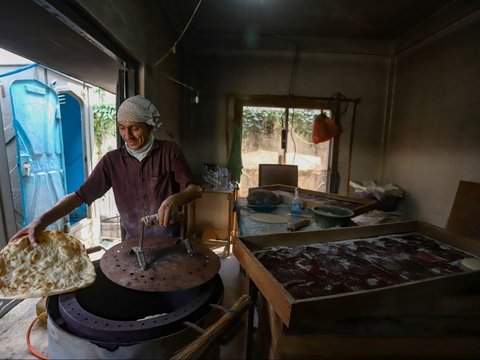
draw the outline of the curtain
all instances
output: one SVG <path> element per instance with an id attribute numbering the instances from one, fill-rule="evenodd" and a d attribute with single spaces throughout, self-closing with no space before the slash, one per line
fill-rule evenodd
<path id="1" fill-rule="evenodd" d="M 242 133 L 240 124 L 234 122 L 233 127 L 233 134 L 232 143 L 227 164 L 227 167 L 229 171 L 231 181 L 235 181 L 239 182 L 242 172 L 243 167 L 241 155 L 242 137 Z"/>

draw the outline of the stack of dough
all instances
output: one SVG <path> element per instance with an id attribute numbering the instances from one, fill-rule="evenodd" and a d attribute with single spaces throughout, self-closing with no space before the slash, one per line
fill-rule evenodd
<path id="1" fill-rule="evenodd" d="M 279 205 L 282 201 L 282 197 L 272 191 L 266 190 L 253 190 L 247 197 L 248 205 L 271 206 Z"/>
<path id="2" fill-rule="evenodd" d="M 47 296 L 74 291 L 90 285 L 95 281 L 96 275 L 95 269 L 82 243 L 77 239 L 60 231 L 44 231 L 38 238 L 38 243 L 32 245 L 26 235 L 9 243 L 5 248 L 0 251 L 0 298 L 10 298 L 20 299 Z"/>

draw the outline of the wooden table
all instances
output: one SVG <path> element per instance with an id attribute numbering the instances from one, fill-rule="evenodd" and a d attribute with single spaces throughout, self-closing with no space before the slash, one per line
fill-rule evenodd
<path id="1" fill-rule="evenodd" d="M 256 212 L 248 207 L 247 199 L 242 197 L 238 197 L 235 203 L 235 211 L 237 215 L 237 236 L 263 235 L 272 234 L 287 233 L 288 222 L 296 222 L 306 218 L 311 219 L 310 224 L 296 231 L 297 232 L 307 232 L 327 229 L 333 227 L 327 223 L 314 217 L 314 213 L 308 209 L 318 205 L 332 205 L 347 208 L 353 211 L 355 216 L 366 212 L 375 209 L 377 202 L 372 200 L 350 197 L 304 189 L 299 188 L 299 193 L 305 205 L 305 209 L 299 213 L 291 213 L 291 202 L 293 198 L 295 187 L 284 185 L 271 185 L 248 189 L 249 192 L 260 190 L 267 190 L 275 193 L 282 198 L 282 203 L 275 209 L 268 213 L 276 215 L 281 215 L 287 218 L 287 223 L 275 224 L 262 222 L 252 219 L 251 215 Z M 350 221 L 345 226 L 357 226 L 354 222 Z"/>
<path id="2" fill-rule="evenodd" d="M 287 233 L 288 224 L 297 222 L 304 219 L 310 219 L 310 223 L 304 227 L 295 232 L 305 232 L 323 230 L 331 227 L 327 223 L 320 220 L 316 221 L 313 212 L 306 209 L 298 213 L 292 213 L 289 204 L 285 203 L 280 204 L 276 209 L 267 214 L 280 215 L 287 219 L 285 223 L 270 223 L 258 221 L 254 219 L 254 215 L 263 212 L 257 212 L 248 208 L 246 198 L 238 198 L 235 205 L 235 209 L 237 222 L 237 228 L 238 236 L 263 235 L 270 234 Z M 356 226 L 355 222 L 349 221 L 348 226 Z"/>

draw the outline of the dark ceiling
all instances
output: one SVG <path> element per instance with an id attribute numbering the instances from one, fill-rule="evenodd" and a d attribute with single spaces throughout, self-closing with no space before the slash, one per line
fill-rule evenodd
<path id="1" fill-rule="evenodd" d="M 447 4 L 455 2 L 451 0 L 203 0 L 188 30 L 183 37 L 190 42 L 196 38 L 206 38 L 213 39 L 219 37 L 241 38 L 250 37 L 272 38 L 277 37 L 369 39 L 373 40 L 393 40 L 432 15 Z M 199 0 L 175 0 L 177 24 L 186 24 L 197 6 Z"/>
<path id="2" fill-rule="evenodd" d="M 252 47 L 266 49 L 265 45 L 283 46 L 293 38 L 304 39 L 360 39 L 389 41 L 395 39 L 437 12 L 449 10 L 461 3 L 476 2 L 480 0 L 202 0 L 197 12 L 182 39 L 180 46 L 186 49 L 204 49 L 208 47 Z M 0 46 L 25 57 L 111 91 L 115 90 L 118 69 L 123 66 L 116 58 L 105 53 L 92 38 L 61 23 L 46 10 L 51 4 L 63 11 L 70 4 L 76 4 L 74 0 L 1 0 L 5 10 L 0 12 Z M 156 4 L 164 10 L 176 34 L 180 36 L 200 0 L 159 0 Z M 288 38 L 286 43 L 283 38 Z"/>
<path id="3" fill-rule="evenodd" d="M 44 8 L 32 0 L 0 0 L 3 5 L 3 11 L 0 11 L 0 47 L 33 61 L 105 89 L 115 93 L 119 67 L 122 68 L 122 64 L 112 56 L 108 54 L 89 38 L 80 34 L 72 28 L 67 26 L 46 10 L 48 5 L 46 1 L 36 0 L 44 4 Z"/>

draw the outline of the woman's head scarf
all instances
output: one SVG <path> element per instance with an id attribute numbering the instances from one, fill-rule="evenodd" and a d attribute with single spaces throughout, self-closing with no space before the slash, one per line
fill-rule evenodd
<path id="1" fill-rule="evenodd" d="M 158 111 L 155 107 L 152 102 L 140 95 L 136 95 L 128 98 L 119 106 L 117 113 L 117 122 L 120 123 L 129 121 L 142 122 L 152 126 L 154 131 L 158 129 L 161 125 L 160 119 L 160 115 Z"/>

